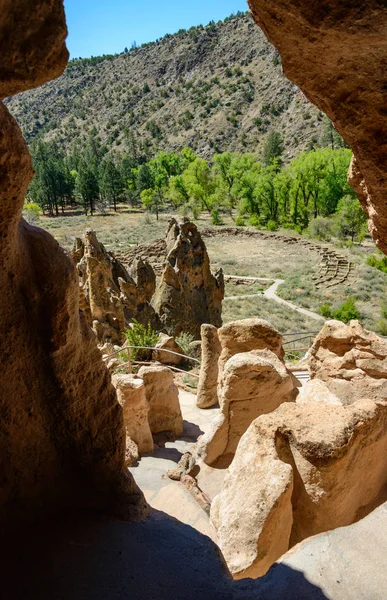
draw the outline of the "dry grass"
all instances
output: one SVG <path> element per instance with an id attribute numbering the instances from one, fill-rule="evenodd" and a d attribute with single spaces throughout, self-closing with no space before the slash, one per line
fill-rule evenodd
<path id="1" fill-rule="evenodd" d="M 255 282 L 247 282 L 242 284 L 230 281 L 232 282 L 226 282 L 225 287 L 225 297 L 234 296 L 241 296 L 249 294 L 255 294 L 264 291 L 272 282 L 263 283 Z"/>
<path id="2" fill-rule="evenodd" d="M 273 324 L 282 334 L 299 331 L 316 331 L 320 328 L 320 324 L 314 320 L 298 313 L 282 305 L 268 299 L 263 297 L 225 301 L 223 304 L 223 310 L 222 312 L 223 324 L 238 319 L 242 319 L 252 317 L 258 317 L 266 320 Z"/>
<path id="3" fill-rule="evenodd" d="M 64 247 L 68 250 L 72 248 L 75 237 L 83 237 L 84 232 L 88 229 L 96 230 L 98 238 L 108 250 L 119 250 L 127 247 L 132 244 L 145 243 L 164 236 L 167 226 L 169 215 L 161 215 L 159 221 L 152 215 L 145 215 L 143 210 L 133 209 L 126 206 L 120 206 L 117 212 L 110 210 L 87 217 L 83 214 L 80 208 L 63 216 L 53 217 L 42 216 L 38 225 L 51 233 L 58 241 Z"/>
<path id="4" fill-rule="evenodd" d="M 322 304 L 327 303 L 336 309 L 349 296 L 356 297 L 356 304 L 362 315 L 362 322 L 368 328 L 378 332 L 378 323 L 386 296 L 387 275 L 366 264 L 366 259 L 374 250 L 374 245 L 369 241 L 360 246 L 350 246 L 323 244 L 339 251 L 356 265 L 355 274 L 349 285 L 338 285 L 331 288 L 316 289 L 311 277 L 317 272 L 320 260 L 318 253 L 293 245 L 288 245 L 278 240 L 223 236 L 219 227 L 219 236 L 205 239 L 213 270 L 221 266 L 225 274 L 285 279 L 285 283 L 278 290 L 279 295 L 303 307 L 317 312 Z M 51 232 L 61 245 L 70 251 L 75 237 L 81 237 L 86 229 L 93 228 L 108 250 L 123 250 L 131 244 L 144 243 L 164 236 L 171 213 L 161 214 L 158 222 L 154 215 L 146 216 L 142 210 L 122 205 L 116 213 L 110 211 L 90 217 L 85 217 L 80 210 L 55 218 L 41 217 L 39 225 Z M 228 301 L 224 303 L 224 322 L 257 314 L 271 321 L 283 331 L 315 329 L 316 323 L 265 298 L 239 301 Z M 265 284 L 238 285 L 226 283 L 226 296 L 251 294 L 264 290 Z M 196 222 L 200 229 L 210 225 L 210 218 L 204 212 Z M 234 225 L 230 218 L 223 217 L 224 225 Z M 282 231 L 283 235 L 290 235 L 288 231 Z"/>

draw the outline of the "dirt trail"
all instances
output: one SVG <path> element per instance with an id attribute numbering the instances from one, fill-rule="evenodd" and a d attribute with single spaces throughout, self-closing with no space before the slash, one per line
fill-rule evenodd
<path id="1" fill-rule="evenodd" d="M 247 280 L 257 282 L 267 282 L 273 281 L 272 285 L 264 291 L 259 293 L 225 297 L 224 300 L 232 300 L 265 296 L 267 298 L 285 306 L 303 315 L 322 322 L 326 321 L 324 317 L 312 311 L 303 308 L 293 303 L 279 297 L 276 293 L 279 286 L 286 282 L 282 279 L 263 278 L 243 276 L 227 275 L 225 279 Z"/>

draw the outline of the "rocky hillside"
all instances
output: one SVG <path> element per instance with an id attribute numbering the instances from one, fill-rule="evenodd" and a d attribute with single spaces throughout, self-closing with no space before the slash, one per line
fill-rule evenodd
<path id="1" fill-rule="evenodd" d="M 150 155 L 161 149 L 171 150 L 189 146 L 203 156 L 224 151 L 260 151 L 270 130 L 280 131 L 284 139 L 285 157 L 291 158 L 300 151 L 318 145 L 324 133 L 324 117 L 282 73 L 280 57 L 247 13 L 216 23 L 184 30 L 147 45 L 113 56 L 72 60 L 62 77 L 39 88 L 6 100 L 8 107 L 19 123 L 29 143 L 41 134 L 46 139 L 56 139 L 66 146 L 82 143 L 95 126 L 102 142 L 110 148 L 124 150 L 136 142 L 145 145 Z"/>

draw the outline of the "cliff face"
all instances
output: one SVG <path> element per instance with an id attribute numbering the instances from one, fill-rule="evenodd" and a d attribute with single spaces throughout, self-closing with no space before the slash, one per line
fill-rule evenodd
<path id="1" fill-rule="evenodd" d="M 354 152 L 354 159 L 350 173 L 350 181 L 357 193 L 369 220 L 370 231 L 380 249 L 387 253 L 387 205 L 385 201 L 387 190 L 386 175 L 387 167 L 386 108 L 387 72 L 386 68 L 387 40 L 385 33 L 387 25 L 387 11 L 385 5 L 376 0 L 356 2 L 349 0 L 337 3 L 332 0 L 310 0 L 303 2 L 296 0 L 249 0 L 254 18 L 281 54 L 284 74 L 300 87 L 309 100 L 326 113 Z"/>
<path id="2" fill-rule="evenodd" d="M 21 216 L 26 190 L 33 175 L 29 153 L 18 126 L 5 107 L 0 105 L 0 315 L 2 368 L 0 375 L 1 405 L 0 438 L 1 464 L 0 526 L 10 525 L 19 518 L 33 518 L 66 507 L 93 507 L 126 517 L 140 515 L 146 507 L 143 497 L 125 468 L 125 433 L 122 412 L 91 330 L 79 308 L 78 280 L 72 261 L 49 234 L 24 222 Z M 2 97 L 32 87 L 61 74 L 67 61 L 65 20 L 62 1 L 57 0 L 14 0 L 0 5 L 0 45 L 2 49 L 1 83 L 0 90 Z"/>

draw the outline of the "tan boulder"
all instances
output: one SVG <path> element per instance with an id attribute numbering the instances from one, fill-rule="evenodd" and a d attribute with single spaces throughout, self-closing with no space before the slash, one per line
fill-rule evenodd
<path id="1" fill-rule="evenodd" d="M 339 321 L 327 321 L 317 336 L 309 352 L 309 368 L 312 381 L 317 379 L 323 382 L 331 393 L 339 399 L 342 404 L 350 404 L 362 398 L 383 399 L 387 398 L 387 343 L 374 333 L 368 331 L 357 321 L 352 321 L 347 325 Z"/>
<path id="2" fill-rule="evenodd" d="M 282 360 L 284 356 L 282 344 L 282 336 L 270 323 L 262 319 L 253 317 L 228 323 L 218 330 L 219 340 L 222 348 L 219 363 L 219 371 L 221 373 L 225 364 L 231 356 L 243 352 L 248 352 L 255 350 L 267 349 L 273 352 Z"/>
<path id="3" fill-rule="evenodd" d="M 153 439 L 148 420 L 149 405 L 146 398 L 144 381 L 135 375 L 121 374 L 117 374 L 112 377 L 112 382 L 117 391 L 117 398 L 123 410 L 126 433 L 135 443 L 140 453 L 153 452 Z"/>
<path id="4" fill-rule="evenodd" d="M 220 464 L 230 464 L 235 453 L 240 439 L 254 420 L 260 415 L 271 412 L 284 402 L 294 402 L 298 392 L 296 379 L 274 353 L 269 350 L 259 350 L 259 351 L 240 353 L 233 356 L 226 362 L 220 384 L 220 400 L 221 412 L 212 424 L 210 429 L 199 441 L 197 445 L 197 454 L 207 465 Z"/>
<path id="5" fill-rule="evenodd" d="M 221 311 L 224 294 L 224 284 L 223 275 L 221 271 L 213 275 L 210 269 L 210 263 L 205 244 L 195 224 L 187 220 L 179 223 L 171 218 L 166 236 L 166 264 L 152 302 L 153 306 L 160 317 L 163 329 L 170 335 L 176 336 L 183 332 L 191 333 L 196 339 L 200 336 L 200 327 L 202 323 L 210 323 L 218 327 L 221 325 Z"/>
<path id="6" fill-rule="evenodd" d="M 221 349 L 217 328 L 212 325 L 206 324 L 201 325 L 201 354 L 200 375 L 198 387 L 197 391 L 196 404 L 199 408 L 208 408 L 217 404 L 218 400 L 217 394 L 218 376 L 219 370 L 218 365 Z"/>
<path id="7" fill-rule="evenodd" d="M 125 432 L 122 412 L 94 336 L 79 306 L 78 277 L 72 260 L 47 231 L 27 224 L 21 217 L 27 190 L 33 175 L 31 159 L 19 128 L 4 105 L 0 102 L 0 330 L 0 354 L 2 361 L 0 376 L 1 401 L 0 444 L 1 463 L 0 528 L 16 526 L 17 521 L 37 519 L 77 508 L 103 511 L 126 519 L 143 516 L 146 509 L 145 499 L 125 467 Z M 0 20 L 1 71 L 0 84 L 1 99 L 41 84 L 62 73 L 68 58 L 64 41 L 67 33 L 62 2 L 43 0 L 15 0 L 1 3 Z"/>
<path id="8" fill-rule="evenodd" d="M 174 382 L 172 371 L 168 367 L 158 366 L 145 366 L 140 369 L 138 375 L 144 380 L 146 397 L 149 404 L 148 422 L 152 433 L 157 433 L 166 431 L 170 431 L 179 436 L 183 431 L 183 421 L 180 407 L 178 390 Z"/>
<path id="9" fill-rule="evenodd" d="M 301 404 L 291 403 L 282 404 L 277 410 L 255 420 L 240 440 L 234 459 L 223 482 L 223 488 L 213 502 L 211 510 L 211 521 L 216 530 L 219 545 L 231 571 L 236 578 L 262 576 L 270 566 L 285 550 L 310 536 L 354 522 L 366 515 L 387 498 L 387 472 L 385 459 L 387 450 L 387 403 L 362 400 L 348 406 L 335 406 L 317 402 Z"/>
<path id="10" fill-rule="evenodd" d="M 173 337 L 165 334 L 160 334 L 160 337 L 158 341 L 155 346 L 158 350 L 153 351 L 153 360 L 157 361 L 163 364 L 177 365 L 182 363 L 185 359 L 181 356 L 177 356 L 184 353 Z M 171 352 L 166 352 L 165 350 L 169 350 Z"/>

